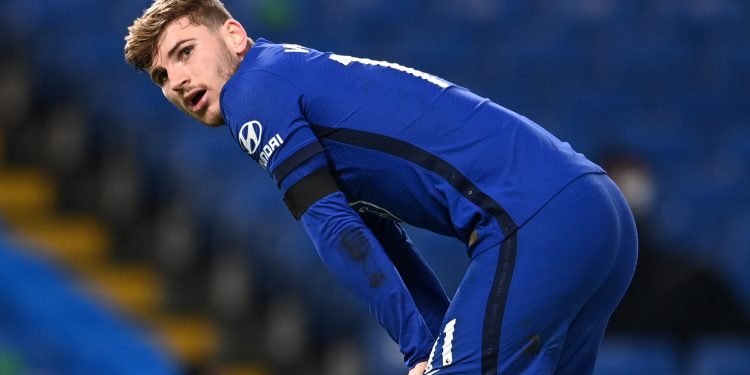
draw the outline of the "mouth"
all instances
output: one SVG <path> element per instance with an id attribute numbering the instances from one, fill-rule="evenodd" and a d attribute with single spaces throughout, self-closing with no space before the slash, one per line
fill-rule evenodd
<path id="1" fill-rule="evenodd" d="M 188 109 L 192 112 L 196 112 L 200 110 L 205 104 L 206 100 L 206 90 L 201 89 L 191 92 L 185 99 L 185 104 Z"/>

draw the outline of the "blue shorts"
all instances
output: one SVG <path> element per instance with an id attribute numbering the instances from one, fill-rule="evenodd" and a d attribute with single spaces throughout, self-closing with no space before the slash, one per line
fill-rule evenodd
<path id="1" fill-rule="evenodd" d="M 637 256 L 637 236 L 633 216 L 621 192 L 608 176 L 603 174 L 586 174 L 571 182 L 513 234 L 499 244 L 479 244 L 467 271 L 442 323 L 442 332 L 435 344 L 425 374 L 482 374 L 590 374 L 608 321 L 625 292 L 633 275 Z"/>

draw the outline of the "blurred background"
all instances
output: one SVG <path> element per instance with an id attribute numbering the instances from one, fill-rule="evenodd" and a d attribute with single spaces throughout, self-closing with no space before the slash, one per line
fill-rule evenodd
<path id="1" fill-rule="evenodd" d="M 206 129 L 176 111 L 149 80 L 124 63 L 122 51 L 127 26 L 150 4 L 150 0 L 3 0 L 0 9 L 0 374 L 406 374 L 400 354 L 366 310 L 327 273 L 302 229 L 287 212 L 271 179 L 242 152 L 225 129 Z M 225 0 L 225 4 L 253 37 L 300 44 L 325 51 L 396 62 L 449 79 L 532 119 L 606 168 L 624 190 L 637 217 L 641 242 L 639 264 L 632 286 L 611 322 L 596 368 L 596 374 L 750 374 L 750 35 L 750 3 L 742 0 L 460 0 Z M 452 294 L 468 262 L 459 242 L 412 229 L 411 236 Z"/>

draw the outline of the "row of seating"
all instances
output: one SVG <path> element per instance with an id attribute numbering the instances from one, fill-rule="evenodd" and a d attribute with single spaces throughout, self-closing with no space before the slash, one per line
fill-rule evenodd
<path id="1" fill-rule="evenodd" d="M 179 368 L 142 328 L 119 317 L 98 301 L 90 292 L 84 291 L 74 277 L 46 259 L 34 256 L 26 247 L 31 246 L 9 241 L 9 233 L 0 227 L 0 317 L 0 345 L 5 358 L 13 358 L 12 365 L 4 362 L 3 369 L 9 373 L 110 374 L 177 374 Z"/>

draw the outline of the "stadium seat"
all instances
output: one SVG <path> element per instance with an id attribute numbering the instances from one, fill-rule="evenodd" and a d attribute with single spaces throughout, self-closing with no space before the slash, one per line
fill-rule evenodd
<path id="1" fill-rule="evenodd" d="M 747 338 L 743 339 L 727 337 L 709 337 L 698 340 L 693 346 L 689 357 L 687 375 L 741 375 L 750 373 L 750 342 Z"/>
<path id="2" fill-rule="evenodd" d="M 46 260 L 29 255 L 27 250 L 19 249 L 5 240 L 5 235 L 0 232 L 0 311 L 0 330 L 4 333 L 2 339 L 18 352 L 23 373 L 60 373 L 93 374 L 109 373 L 116 374 L 147 373 L 154 374 L 174 374 L 178 371 L 165 354 L 156 349 L 138 328 L 116 316 L 113 312 L 93 301 L 91 296 L 81 291 L 69 275 L 57 269 Z"/>
<path id="3" fill-rule="evenodd" d="M 682 373 L 679 364 L 678 350 L 674 343 L 667 339 L 661 338 L 631 336 L 629 337 L 606 337 L 601 348 L 594 371 L 594 375 L 677 375 Z"/>

